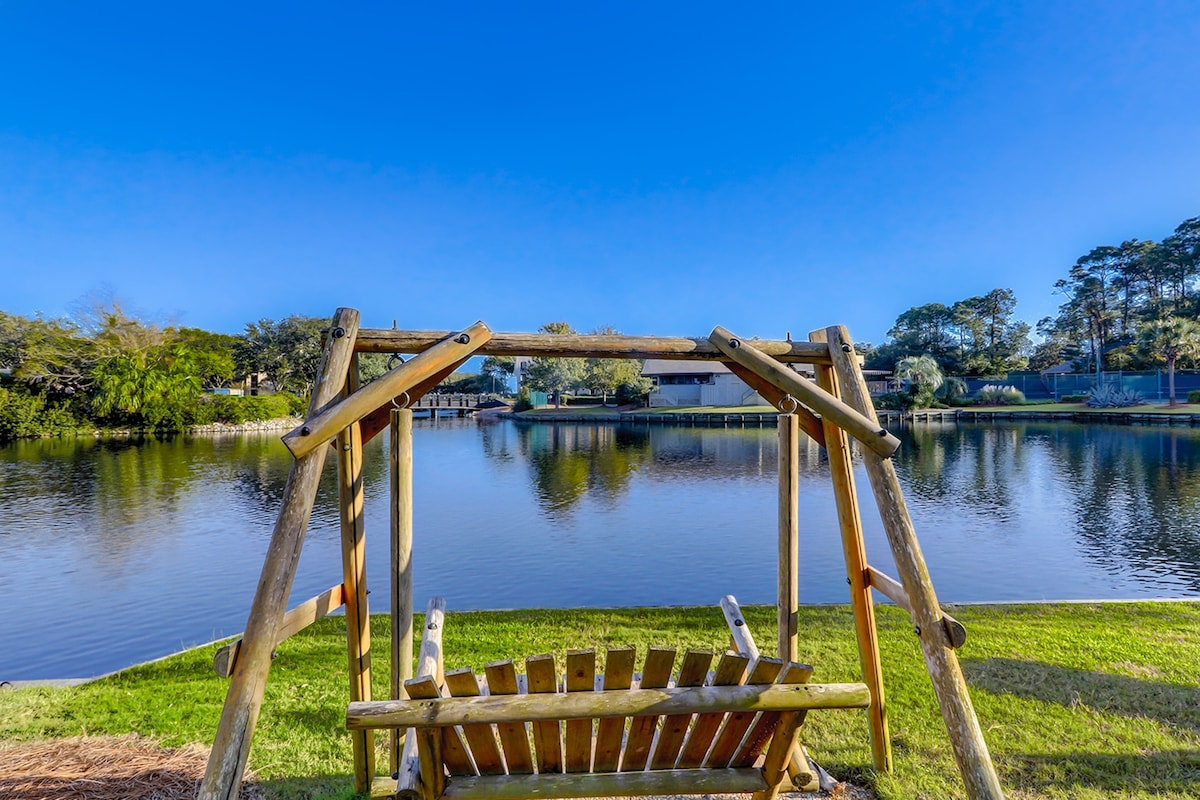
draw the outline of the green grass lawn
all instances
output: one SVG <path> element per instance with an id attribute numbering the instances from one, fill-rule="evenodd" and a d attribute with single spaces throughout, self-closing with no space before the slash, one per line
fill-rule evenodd
<path id="1" fill-rule="evenodd" d="M 970 632 L 960 657 L 986 738 L 1008 798 L 1200 798 L 1200 603 L 1151 603 L 958 607 L 954 612 Z M 0 741 L 13 743 L 69 736 L 138 733 L 170 745 L 212 741 L 228 683 L 210 668 L 215 644 L 72 689 L 30 688 L 0 691 Z M 350 742 L 343 726 L 347 700 L 344 620 L 329 617 L 287 641 L 273 665 L 250 762 L 273 797 L 352 798 Z M 801 735 L 815 759 L 836 776 L 870 786 L 883 799 L 962 797 L 963 793 L 948 741 L 907 615 L 889 605 L 878 611 L 895 773 L 877 776 L 871 768 L 864 711 L 812 711 Z M 563 610 L 449 613 L 445 631 L 446 667 L 483 666 L 488 660 L 593 646 L 654 643 L 725 648 L 728 636 L 716 607 L 695 609 Z M 800 611 L 801 657 L 814 665 L 816 681 L 859 680 L 851 617 L 846 606 L 806 607 Z M 374 618 L 374 690 L 383 697 L 388 679 L 387 619 Z M 774 641 L 774 608 L 746 608 L 747 619 L 763 646 Z"/>

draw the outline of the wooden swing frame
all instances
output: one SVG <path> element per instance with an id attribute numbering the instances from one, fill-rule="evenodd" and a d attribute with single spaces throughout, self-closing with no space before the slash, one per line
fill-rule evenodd
<path id="1" fill-rule="evenodd" d="M 864 683 L 871 693 L 867 707 L 873 763 L 877 770 L 891 772 L 892 758 L 873 602 L 873 588 L 910 613 L 968 796 L 974 800 L 1000 800 L 1003 795 L 954 650 L 965 642 L 965 629 L 940 608 L 890 457 L 901 443 L 878 422 L 849 333 L 840 325 L 814 330 L 806 342 L 745 340 L 718 326 L 707 339 L 558 334 L 493 333 L 480 321 L 458 332 L 360 329 L 358 311 L 340 307 L 332 318 L 305 422 L 282 438 L 295 457 L 243 637 L 217 653 L 216 669 L 232 678 L 198 797 L 204 800 L 233 800 L 241 785 L 275 647 L 288 637 L 338 607 L 345 606 L 351 703 L 370 700 L 370 657 L 363 515 L 363 444 L 391 425 L 391 526 L 392 698 L 402 698 L 404 681 L 413 677 L 412 543 L 412 411 L 408 407 L 474 355 L 720 361 L 779 410 L 779 464 L 778 656 L 785 661 L 797 660 L 799 443 L 801 430 L 826 450 L 834 491 Z M 337 452 L 343 567 L 342 583 L 288 611 L 287 603 L 329 446 Z M 857 440 L 900 580 L 888 577 L 867 563 L 850 447 L 850 438 Z M 351 730 L 356 791 L 376 790 L 372 730 Z M 357 353 L 415 354 L 380 378 L 359 388 Z M 816 384 L 786 366 L 794 362 L 814 365 Z M 392 730 L 391 774 L 399 769 L 399 735 Z"/>

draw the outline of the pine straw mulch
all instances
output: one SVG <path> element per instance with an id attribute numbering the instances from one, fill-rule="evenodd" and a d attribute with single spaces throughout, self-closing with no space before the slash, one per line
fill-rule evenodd
<path id="1" fill-rule="evenodd" d="M 0 799 L 14 800 L 193 800 L 206 769 L 208 749 L 199 745 L 190 745 L 178 748 L 163 748 L 149 739 L 130 734 L 125 736 L 80 737 L 0 747 Z M 874 795 L 865 789 L 845 783 L 838 783 L 823 793 L 780 795 L 792 798 L 828 798 L 832 800 L 874 800 Z M 263 800 L 264 794 L 248 772 L 239 794 L 239 800 Z M 750 797 L 746 795 L 721 795 L 722 800 Z M 659 800 L 685 800 L 681 797 Z"/>
<path id="2" fill-rule="evenodd" d="M 208 760 L 208 749 L 197 745 L 166 749 L 147 739 L 133 734 L 125 736 L 80 737 L 0 747 L 0 798 L 10 800 L 126 800 L 133 798 L 148 800 L 190 800 L 195 797 Z M 263 793 L 252 781 L 246 780 L 239 796 L 241 800 L 261 800 Z"/>

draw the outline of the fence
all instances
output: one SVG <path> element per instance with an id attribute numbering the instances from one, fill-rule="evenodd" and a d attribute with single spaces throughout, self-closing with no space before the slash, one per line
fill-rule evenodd
<path id="1" fill-rule="evenodd" d="M 1095 373 L 1040 374 L 1033 372 L 1015 372 L 1003 377 L 965 379 L 970 393 L 974 394 L 982 387 L 989 384 L 1013 386 L 1023 392 L 1027 399 L 1047 399 L 1060 400 L 1063 396 L 1087 394 L 1098 382 L 1102 385 L 1115 385 L 1140 392 L 1148 401 L 1165 402 L 1169 400 L 1168 374 L 1166 370 L 1147 371 L 1115 371 L 1101 372 L 1098 377 Z M 1200 370 L 1175 371 L 1175 386 L 1177 399 L 1185 400 L 1189 391 L 1200 390 Z"/>

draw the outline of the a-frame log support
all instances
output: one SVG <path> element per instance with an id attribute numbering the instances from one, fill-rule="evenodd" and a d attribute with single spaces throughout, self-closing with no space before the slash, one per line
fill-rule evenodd
<path id="1" fill-rule="evenodd" d="M 893 764 L 876 621 L 868 576 L 868 565 L 852 462 L 849 436 L 835 424 L 827 421 L 824 425 L 827 443 L 826 449 L 833 486 L 861 665 L 864 681 L 870 689 L 872 697 L 868 715 L 873 763 L 877 770 L 887 773 L 892 771 Z M 816 365 L 817 386 L 841 400 L 842 395 L 832 368 L 826 365 Z"/>
<path id="2" fill-rule="evenodd" d="M 889 457 L 900 445 L 900 440 L 880 425 L 873 415 L 869 417 L 824 391 L 756 347 L 753 341 L 740 339 L 718 325 L 709 336 L 710 340 L 725 356 L 789 395 L 826 419 L 834 422 L 880 456 Z"/>
<path id="3" fill-rule="evenodd" d="M 449 337 L 338 402 L 334 402 L 347 382 L 359 325 L 359 313 L 350 308 L 337 310 L 318 372 L 305 423 L 282 438 L 296 459 L 289 475 L 282 506 L 273 534 L 204 777 L 197 795 L 198 800 L 232 800 L 238 793 L 246 766 L 280 622 L 283 618 L 328 449 L 324 446 L 357 424 L 365 415 L 468 358 L 491 338 L 491 331 L 481 321 Z M 365 770 L 373 755 L 357 752 L 366 742 L 356 743 L 356 774 Z"/>
<path id="4" fill-rule="evenodd" d="M 946 627 L 917 537 L 904 500 L 894 464 L 877 453 L 865 451 L 863 459 L 902 584 L 909 597 L 915 628 L 948 732 L 954 754 L 971 800 L 1002 800 L 1003 793 L 968 692 L 967 686 Z M 839 386 L 849 404 L 871 420 L 876 419 L 865 380 L 853 354 L 853 344 L 845 328 L 835 325 L 825 329 L 824 334 Z"/>
<path id="5" fill-rule="evenodd" d="M 197 796 L 201 800 L 231 800 L 237 796 L 262 702 L 279 624 L 283 618 L 324 464 L 327 450 L 322 449 L 294 461 L 284 491 L 282 506 L 272 536 L 203 780 Z M 315 416 L 336 399 L 346 380 L 359 324 L 359 313 L 353 309 L 341 308 L 334 315 L 329 339 L 322 357 L 308 410 L 309 416 Z"/>
<path id="6" fill-rule="evenodd" d="M 391 666 L 390 699 L 405 698 L 404 682 L 412 678 L 414 649 L 412 556 L 413 552 L 413 454 L 412 450 L 413 414 L 411 408 L 393 408 L 390 412 L 390 501 L 391 619 Z M 398 728 L 390 731 L 389 774 L 397 774 L 401 768 L 402 745 L 409 745 Z"/>

